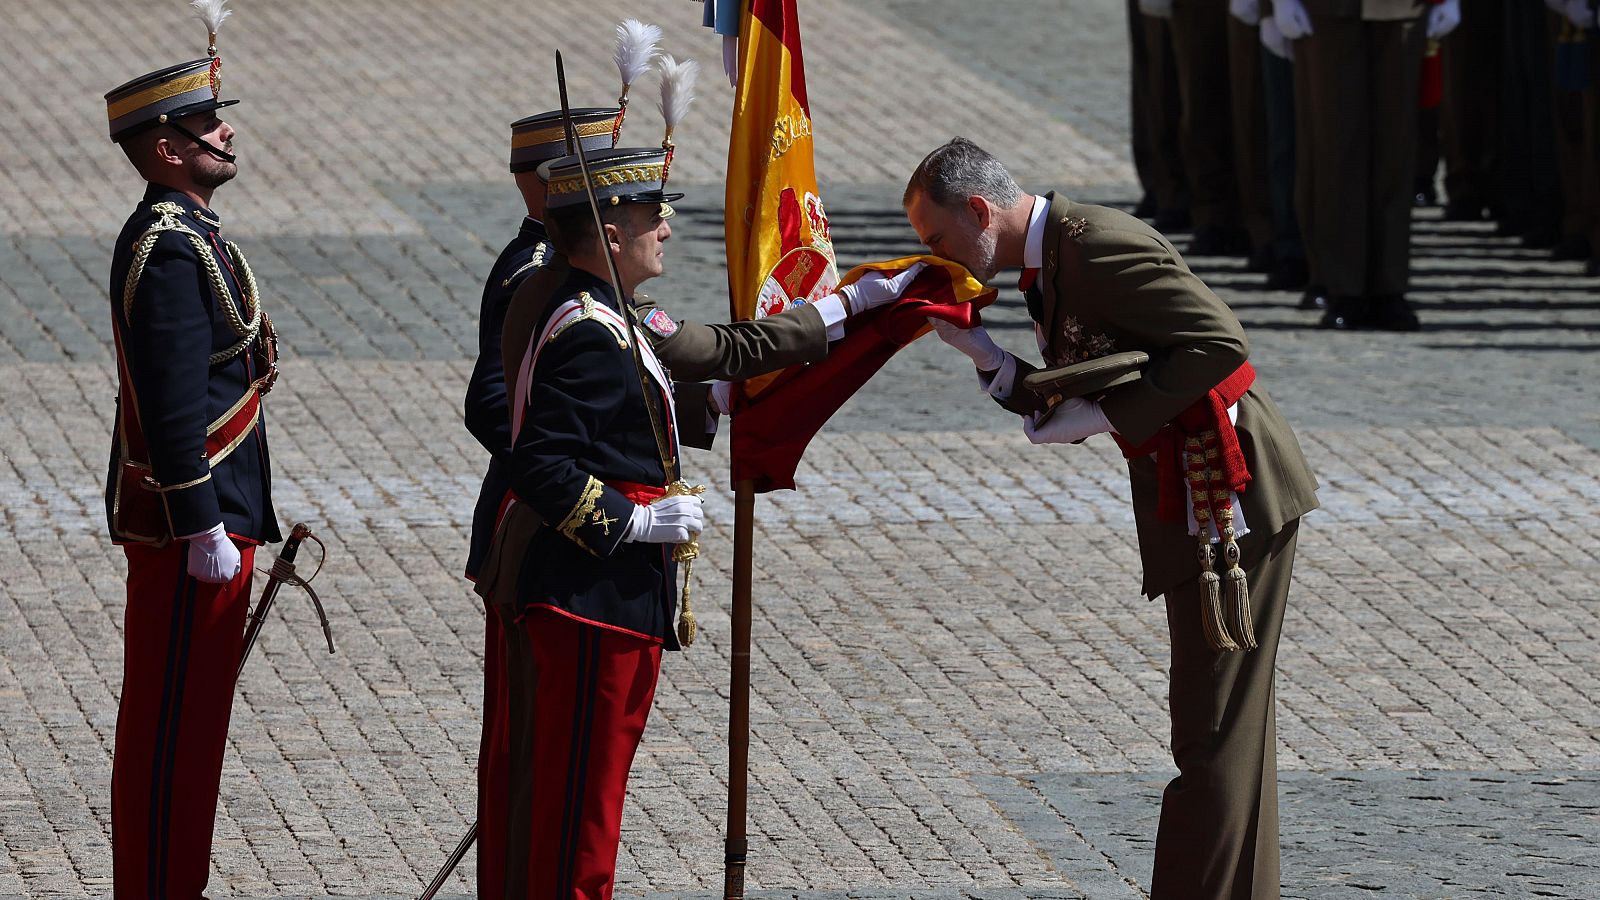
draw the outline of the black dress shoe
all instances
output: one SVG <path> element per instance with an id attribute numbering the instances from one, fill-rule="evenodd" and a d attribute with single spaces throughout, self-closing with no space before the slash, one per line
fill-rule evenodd
<path id="1" fill-rule="evenodd" d="M 1138 218 L 1145 219 L 1153 219 L 1157 213 L 1157 203 L 1153 195 L 1147 193 L 1141 199 L 1132 211 L 1132 215 Z"/>
<path id="2" fill-rule="evenodd" d="M 1191 224 L 1190 216 L 1187 209 L 1167 209 L 1158 211 L 1154 218 L 1153 227 L 1158 231 L 1164 233 L 1183 231 L 1187 230 Z"/>
<path id="3" fill-rule="evenodd" d="M 1452 199 L 1445 205 L 1443 216 L 1445 221 L 1456 222 L 1470 222 L 1483 221 L 1485 209 L 1483 204 L 1470 201 L 1460 201 Z"/>
<path id="4" fill-rule="evenodd" d="M 1327 293 L 1321 286 L 1311 285 L 1303 292 L 1298 304 L 1299 309 L 1312 310 L 1324 310 L 1328 308 L 1329 302 Z"/>
<path id="5" fill-rule="evenodd" d="M 1247 269 L 1252 272 L 1269 274 L 1277 268 L 1277 256 L 1269 243 L 1255 250 L 1248 255 Z"/>
<path id="6" fill-rule="evenodd" d="M 1541 250 L 1552 249 L 1560 243 L 1561 237 L 1558 229 L 1549 227 L 1542 227 L 1525 232 L 1520 240 L 1523 248 Z"/>
<path id="7" fill-rule="evenodd" d="M 1421 323 L 1405 296 L 1401 295 L 1385 295 L 1373 298 L 1370 302 L 1370 327 L 1381 330 L 1399 332 L 1415 332 L 1421 330 Z"/>
<path id="8" fill-rule="evenodd" d="M 1582 235 L 1567 235 L 1556 246 L 1551 249 L 1551 258 L 1556 261 L 1580 261 L 1587 260 L 1591 255 L 1591 250 L 1588 239 Z"/>
<path id="9" fill-rule="evenodd" d="M 1297 290 L 1307 286 L 1309 278 L 1308 266 L 1304 259 L 1299 258 L 1279 259 L 1268 274 L 1267 287 L 1273 290 Z"/>
<path id="10" fill-rule="evenodd" d="M 1335 330 L 1359 330 L 1371 327 L 1373 320 L 1370 303 L 1366 298 L 1352 297 L 1328 297 L 1327 306 L 1319 323 L 1319 328 Z"/>
<path id="11" fill-rule="evenodd" d="M 1196 227 L 1187 249 L 1187 254 L 1193 256 L 1224 256 L 1233 255 L 1236 245 L 1231 229 L 1220 225 L 1203 225 Z"/>

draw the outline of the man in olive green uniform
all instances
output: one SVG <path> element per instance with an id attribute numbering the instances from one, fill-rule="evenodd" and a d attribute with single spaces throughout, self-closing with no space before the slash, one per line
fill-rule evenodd
<path id="1" fill-rule="evenodd" d="M 941 338 L 973 358 L 983 390 L 1025 418 L 1024 430 L 1034 443 L 1075 442 L 1113 431 L 1127 458 L 1147 597 L 1165 597 L 1172 649 L 1169 692 L 1174 758 L 1181 774 L 1165 790 L 1151 895 L 1157 898 L 1277 898 L 1279 888 L 1273 673 L 1300 517 L 1316 507 L 1315 482 L 1291 429 L 1249 368 L 1246 336 L 1230 309 L 1188 268 L 1167 239 L 1140 221 L 1110 208 L 1078 204 L 1056 194 L 1036 198 L 1021 193 L 998 159 L 959 137 L 924 158 L 909 182 L 904 201 L 911 225 L 933 253 L 960 262 L 985 283 L 1003 267 L 1022 266 L 1027 304 L 1043 358 L 1053 367 L 1136 349 L 1151 357 L 1140 378 L 1095 400 L 1066 400 L 1047 418 L 1019 380 L 1033 367 L 997 347 L 983 330 L 935 326 Z M 1192 437 L 1223 457 L 1196 504 L 1215 514 L 1208 522 L 1185 510 L 1181 447 Z M 1213 617 L 1219 602 L 1199 578 L 1214 571 L 1227 585 L 1224 621 Z"/>

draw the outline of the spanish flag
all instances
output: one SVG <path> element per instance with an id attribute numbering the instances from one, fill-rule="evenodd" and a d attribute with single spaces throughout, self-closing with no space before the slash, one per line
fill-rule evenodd
<path id="1" fill-rule="evenodd" d="M 978 310 L 996 298 L 958 265 L 931 257 L 910 257 L 857 267 L 840 280 L 825 210 L 816 184 L 810 110 L 806 89 L 796 0 L 748 0 L 741 15 L 739 74 L 731 133 L 725 204 L 725 230 L 732 319 L 757 319 L 815 301 L 875 269 L 891 275 L 921 260 L 929 263 L 897 303 L 850 319 L 827 360 L 746 381 L 735 401 L 732 452 L 733 481 L 753 480 L 757 492 L 794 488 L 793 474 L 808 443 L 829 417 L 901 347 L 928 331 L 930 315 L 967 327 L 978 324 Z"/>

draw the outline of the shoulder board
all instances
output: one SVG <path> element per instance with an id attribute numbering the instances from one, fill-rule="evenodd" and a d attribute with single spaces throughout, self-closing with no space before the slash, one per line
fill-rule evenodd
<path id="1" fill-rule="evenodd" d="M 585 291 L 563 303 L 552 315 L 552 326 L 545 341 L 552 342 L 576 324 L 586 321 L 594 321 L 610 330 L 617 341 L 619 349 L 626 349 L 629 345 L 627 337 L 627 324 L 619 315 L 607 307 L 595 301 L 592 295 Z"/>

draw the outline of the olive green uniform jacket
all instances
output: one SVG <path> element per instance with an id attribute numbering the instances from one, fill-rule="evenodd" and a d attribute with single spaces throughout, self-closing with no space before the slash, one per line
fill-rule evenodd
<path id="1" fill-rule="evenodd" d="M 1142 221 L 1116 209 L 1075 203 L 1052 192 L 1044 236 L 1038 322 L 1046 341 L 1045 358 L 1050 365 L 1062 365 L 1133 349 L 1148 353 L 1151 359 L 1140 380 L 1115 389 L 1101 400 L 1102 409 L 1117 432 L 1138 446 L 1236 370 L 1248 357 L 1248 341 L 1233 311 L 1191 271 L 1168 240 Z M 1316 480 L 1289 425 L 1265 391 L 1260 377 L 1238 403 L 1236 428 L 1252 480 L 1240 497 L 1246 525 L 1262 540 L 1316 507 Z M 1157 470 L 1152 456 L 1129 461 L 1132 495 L 1144 572 L 1143 591 L 1152 598 L 1199 576 L 1200 568 L 1187 522 L 1161 522 L 1157 517 Z M 1010 408 L 1026 402 L 1026 390 L 1017 390 Z"/>

